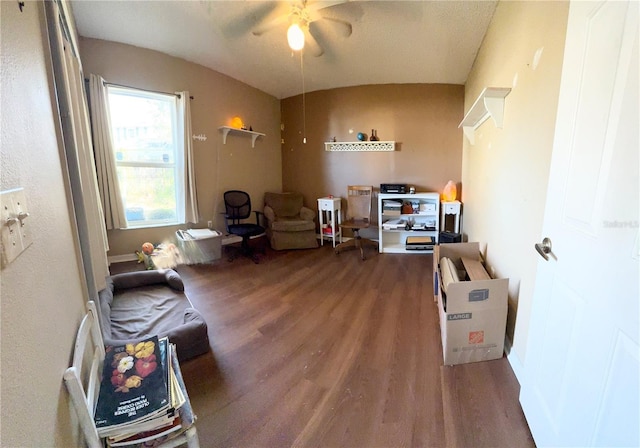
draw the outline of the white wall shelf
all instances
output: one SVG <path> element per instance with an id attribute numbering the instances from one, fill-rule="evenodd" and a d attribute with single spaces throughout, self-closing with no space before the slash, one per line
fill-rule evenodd
<path id="1" fill-rule="evenodd" d="M 395 151 L 395 141 L 360 141 L 356 142 L 325 142 L 325 151 L 344 151 L 348 152 L 371 151 Z"/>
<path id="2" fill-rule="evenodd" d="M 472 145 L 475 144 L 475 130 L 481 125 L 491 116 L 497 128 L 502 128 L 503 124 L 505 98 L 510 92 L 512 88 L 506 88 L 486 87 L 481 93 L 469 110 L 458 127 L 462 127 L 464 134 Z"/>
<path id="3" fill-rule="evenodd" d="M 222 133 L 223 139 L 223 144 L 226 144 L 227 137 L 229 133 L 243 135 L 251 136 L 252 140 L 252 148 L 255 148 L 255 143 L 256 139 L 260 136 L 265 136 L 265 134 L 253 131 L 239 129 L 227 126 L 222 126 L 218 128 Z"/>

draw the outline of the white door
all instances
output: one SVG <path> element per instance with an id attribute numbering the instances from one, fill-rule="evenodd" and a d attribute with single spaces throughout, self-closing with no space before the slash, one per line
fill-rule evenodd
<path id="1" fill-rule="evenodd" d="M 627 2 L 572 2 L 570 8 L 552 160 L 542 236 L 551 240 L 553 255 L 546 262 L 541 256 L 538 266 L 520 400 L 537 446 L 640 446 L 639 383 L 639 227 L 639 143 L 638 2 L 632 0 Z M 532 256 L 538 257 L 532 243 Z"/>

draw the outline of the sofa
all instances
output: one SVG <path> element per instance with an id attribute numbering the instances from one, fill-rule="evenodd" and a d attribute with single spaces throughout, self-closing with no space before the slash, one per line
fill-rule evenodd
<path id="1" fill-rule="evenodd" d="M 303 205 L 303 196 L 299 193 L 278 193 L 266 192 L 264 199 L 264 214 L 267 221 L 266 234 L 272 249 L 277 250 L 314 248 L 318 247 L 315 222 L 315 212 Z"/>
<path id="2" fill-rule="evenodd" d="M 105 345 L 120 345 L 124 343 L 137 341 L 142 338 L 156 335 L 160 338 L 167 336 L 170 342 L 175 344 L 179 361 L 183 361 L 208 352 L 210 349 L 206 322 L 200 313 L 196 310 L 184 292 L 184 284 L 178 272 L 170 270 L 156 270 L 138 271 L 113 275 L 107 278 L 107 287 L 99 292 L 97 308 Z"/>

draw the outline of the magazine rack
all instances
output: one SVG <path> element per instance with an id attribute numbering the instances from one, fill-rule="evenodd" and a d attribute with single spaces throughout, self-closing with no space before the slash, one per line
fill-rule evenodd
<path id="1" fill-rule="evenodd" d="M 98 435 L 94 420 L 94 416 L 101 380 L 102 367 L 105 357 L 105 351 L 94 301 L 88 301 L 87 306 L 87 313 L 82 320 L 77 334 L 72 365 L 64 372 L 64 380 L 79 419 L 80 425 L 89 448 L 101 448 L 105 446 L 104 442 Z M 179 436 L 169 440 L 159 446 L 163 448 L 169 448 L 187 444 L 189 448 L 200 448 L 195 424 L 185 432 Z M 87 379 L 84 383 L 83 378 Z"/>

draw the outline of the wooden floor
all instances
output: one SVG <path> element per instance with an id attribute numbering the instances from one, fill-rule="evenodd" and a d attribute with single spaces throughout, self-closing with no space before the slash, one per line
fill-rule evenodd
<path id="1" fill-rule="evenodd" d="M 506 359 L 456 366 L 443 366 L 437 310 L 433 301 L 431 255 L 381 255 L 370 248 L 364 263 L 354 251 L 336 255 L 327 243 L 322 249 L 284 252 L 267 251 L 258 265 L 243 257 L 230 263 L 224 258 L 209 265 L 181 266 L 177 269 L 185 281 L 187 294 L 208 323 L 212 353 L 181 364 L 197 419 L 201 447 L 526 447 L 535 446 L 518 401 L 519 386 Z"/>

